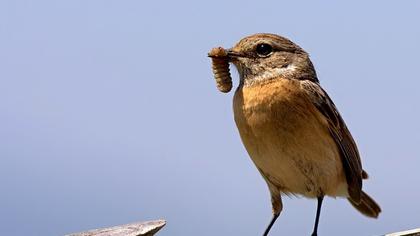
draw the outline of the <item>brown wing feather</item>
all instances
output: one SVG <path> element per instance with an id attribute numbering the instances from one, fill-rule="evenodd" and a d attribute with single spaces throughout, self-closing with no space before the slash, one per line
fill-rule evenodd
<path id="1" fill-rule="evenodd" d="M 340 156 L 342 161 L 343 167 L 348 185 L 348 191 L 351 199 L 357 203 L 361 201 L 362 177 L 367 175 L 362 169 L 360 157 L 356 144 L 345 123 L 331 99 L 318 83 L 306 80 L 302 82 L 302 86 L 308 94 L 310 99 L 317 108 L 328 120 L 328 128 L 340 152 Z"/>

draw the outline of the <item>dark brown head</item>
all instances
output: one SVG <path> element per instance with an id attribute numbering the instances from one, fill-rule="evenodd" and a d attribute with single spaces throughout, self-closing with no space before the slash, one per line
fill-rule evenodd
<path id="1" fill-rule="evenodd" d="M 229 59 L 237 68 L 240 75 L 241 85 L 249 85 L 268 80 L 279 78 L 292 79 L 309 80 L 318 82 L 315 70 L 309 58 L 309 55 L 300 47 L 291 41 L 283 37 L 273 34 L 262 33 L 249 36 L 241 40 L 232 48 L 228 50 L 228 55 Z"/>

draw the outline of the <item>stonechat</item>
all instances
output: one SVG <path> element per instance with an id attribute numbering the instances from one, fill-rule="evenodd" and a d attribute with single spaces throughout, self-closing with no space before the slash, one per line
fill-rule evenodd
<path id="1" fill-rule="evenodd" d="M 216 80 L 218 77 L 229 78 L 227 63 L 234 64 L 239 73 L 240 81 L 233 100 L 234 118 L 243 143 L 249 155 L 268 186 L 271 196 L 273 216 L 264 233 L 266 236 L 282 210 L 281 194 L 302 196 L 317 199 L 317 211 L 312 235 L 316 236 L 324 196 L 345 197 L 360 212 L 366 216 L 376 218 L 381 211 L 380 207 L 369 195 L 362 191 L 362 180 L 368 177 L 367 173 L 363 170 L 359 153 L 356 144 L 345 123 L 333 102 L 326 92 L 320 85 L 316 72 L 308 54 L 300 47 L 288 39 L 277 35 L 264 33 L 247 36 L 230 49 L 217 48 L 208 55 L 213 59 Z M 227 92 L 231 88 L 227 87 L 222 91 Z"/>

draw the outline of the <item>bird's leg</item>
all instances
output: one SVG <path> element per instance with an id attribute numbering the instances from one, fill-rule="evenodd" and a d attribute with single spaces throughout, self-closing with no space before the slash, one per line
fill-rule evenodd
<path id="1" fill-rule="evenodd" d="M 271 220 L 269 224 L 265 230 L 263 236 L 267 236 L 270 230 L 279 216 L 282 210 L 283 206 L 280 193 L 278 188 L 275 187 L 269 182 L 269 186 L 271 198 L 273 215 Z"/>
<path id="2" fill-rule="evenodd" d="M 279 217 L 280 213 L 273 213 L 273 216 L 263 235 L 263 236 L 267 236 L 271 228 L 275 222 L 278 217 Z"/>
<path id="3" fill-rule="evenodd" d="M 320 216 L 321 209 L 322 203 L 324 196 L 320 196 L 319 198 L 318 196 L 317 208 L 316 217 L 315 221 L 314 230 L 312 234 L 312 236 L 317 236 L 318 225 Z"/>

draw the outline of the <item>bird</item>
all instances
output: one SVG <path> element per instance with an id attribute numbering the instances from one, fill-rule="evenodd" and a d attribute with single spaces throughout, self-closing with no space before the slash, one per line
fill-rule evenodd
<path id="1" fill-rule="evenodd" d="M 275 34 L 259 33 L 242 38 L 234 47 L 226 50 L 227 61 L 236 67 L 239 75 L 239 83 L 233 98 L 234 119 L 243 144 L 253 162 L 267 184 L 271 197 L 272 217 L 263 234 L 267 235 L 283 209 L 281 195 L 300 196 L 318 200 L 312 236 L 317 236 L 320 216 L 324 196 L 347 198 L 352 206 L 367 217 L 377 218 L 382 209 L 362 188 L 362 181 L 368 178 L 367 172 L 363 170 L 359 152 L 355 142 L 343 119 L 329 95 L 321 86 L 314 67 L 307 52 L 287 38 Z"/>

